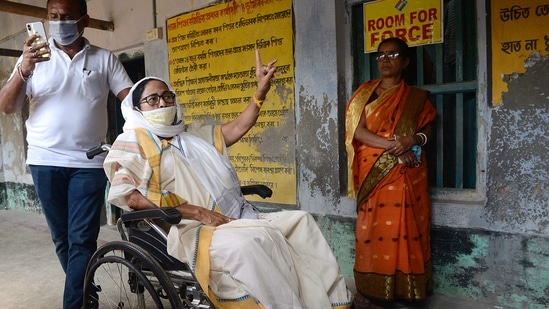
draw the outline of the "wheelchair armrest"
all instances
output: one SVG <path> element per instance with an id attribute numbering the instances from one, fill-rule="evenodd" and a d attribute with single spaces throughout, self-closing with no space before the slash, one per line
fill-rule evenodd
<path id="1" fill-rule="evenodd" d="M 160 207 L 162 208 L 144 209 L 122 214 L 120 218 L 122 222 L 126 223 L 126 222 L 139 220 L 146 219 L 161 219 L 168 223 L 172 224 L 176 224 L 180 222 L 182 217 L 180 212 L 176 209 L 172 207 Z"/>
<path id="2" fill-rule="evenodd" d="M 180 222 L 182 217 L 180 212 L 176 209 L 172 207 L 162 207 L 160 208 L 146 209 L 125 213 L 121 215 L 120 219 L 123 223 L 145 219 L 161 219 L 170 224 L 176 224 Z M 243 195 L 256 194 L 263 198 L 272 197 L 272 190 L 264 185 L 250 185 L 248 186 L 242 186 L 241 188 Z"/>
<path id="3" fill-rule="evenodd" d="M 264 185 L 250 185 L 246 186 L 242 186 L 241 188 L 243 196 L 244 195 L 258 194 L 260 197 L 264 199 L 272 196 L 272 190 L 268 187 Z"/>
<path id="4" fill-rule="evenodd" d="M 90 149 L 86 152 L 87 158 L 91 160 L 92 159 L 97 155 L 98 155 L 104 152 L 108 152 L 111 148 L 111 145 L 103 142 L 101 142 L 101 144 Z"/>

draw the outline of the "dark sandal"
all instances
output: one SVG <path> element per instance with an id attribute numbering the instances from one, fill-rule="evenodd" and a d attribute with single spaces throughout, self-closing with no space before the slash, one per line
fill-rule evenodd
<path id="1" fill-rule="evenodd" d="M 393 308 L 419 308 L 421 307 L 417 307 L 418 303 L 416 303 L 408 301 L 396 301 L 394 302 L 393 303 Z"/>
<path id="2" fill-rule="evenodd" d="M 357 293 L 354 297 L 354 301 L 353 301 L 355 309 L 364 309 L 369 308 L 371 304 L 370 300 L 359 293 Z"/>

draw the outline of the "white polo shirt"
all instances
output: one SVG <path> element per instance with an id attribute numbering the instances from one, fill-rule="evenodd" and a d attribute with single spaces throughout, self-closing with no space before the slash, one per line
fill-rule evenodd
<path id="1" fill-rule="evenodd" d="M 124 68 L 112 52 L 92 45 L 86 39 L 84 48 L 71 59 L 62 50 L 58 49 L 50 37 L 51 60 L 37 63 L 32 77 L 27 84 L 26 94 L 30 99 L 30 107 L 29 118 L 26 122 L 28 147 L 27 164 L 36 165 L 57 166 L 79 168 L 102 168 L 103 156 L 99 156 L 90 161 L 86 156 L 87 150 L 105 141 L 108 128 L 107 101 L 110 89 L 116 96 L 120 91 L 133 85 Z"/>

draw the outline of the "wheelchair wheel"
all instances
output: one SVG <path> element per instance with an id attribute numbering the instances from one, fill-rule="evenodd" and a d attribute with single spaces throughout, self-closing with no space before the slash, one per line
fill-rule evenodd
<path id="1" fill-rule="evenodd" d="M 137 245 L 126 241 L 114 241 L 104 245 L 95 252 L 90 261 L 86 272 L 84 290 L 84 308 L 115 308 L 120 309 L 137 308 L 141 309 L 150 308 L 183 308 L 182 302 L 173 284 L 155 259 L 147 252 Z"/>

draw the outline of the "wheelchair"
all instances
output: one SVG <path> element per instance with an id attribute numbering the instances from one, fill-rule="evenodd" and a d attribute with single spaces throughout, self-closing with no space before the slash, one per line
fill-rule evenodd
<path id="1" fill-rule="evenodd" d="M 122 240 L 113 241 L 105 244 L 98 248 L 89 261 L 86 272 L 84 286 L 84 309 L 109 308 L 125 309 L 132 308 L 144 309 L 148 308 L 201 309 L 214 308 L 207 295 L 201 288 L 189 266 L 167 254 L 167 233 L 162 226 L 180 223 L 181 215 L 175 208 L 164 207 L 162 208 L 142 210 L 122 214 L 117 222 L 117 228 Z M 241 187 L 243 195 L 256 194 L 263 198 L 271 197 L 273 190 L 263 185 L 253 185 Z M 110 150 L 110 144 L 102 144 L 87 151 L 88 158 Z"/>

